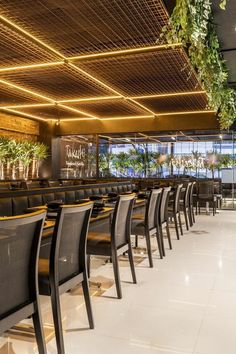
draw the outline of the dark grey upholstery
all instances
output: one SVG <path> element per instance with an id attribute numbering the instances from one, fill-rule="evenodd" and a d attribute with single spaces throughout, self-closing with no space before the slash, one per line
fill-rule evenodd
<path id="1" fill-rule="evenodd" d="M 147 202 L 147 203 L 144 217 L 134 217 L 132 220 L 132 226 L 131 231 L 133 236 L 134 234 L 136 238 L 136 247 L 137 245 L 137 240 L 138 236 L 144 236 L 146 239 L 147 249 L 150 267 L 153 267 L 152 252 L 151 248 L 150 235 L 156 235 L 160 254 L 161 256 L 161 247 L 158 229 L 157 220 L 157 208 L 159 208 L 162 190 L 163 189 L 152 189 Z"/>
<path id="2" fill-rule="evenodd" d="M 54 200 L 61 200 L 65 203 L 69 204 L 73 204 L 77 200 L 88 198 L 89 196 L 102 194 L 105 195 L 110 192 L 112 192 L 113 188 L 116 192 L 121 193 L 125 191 L 132 191 L 132 186 L 130 182 L 115 182 L 113 183 L 105 183 L 93 185 L 79 185 L 45 188 L 41 188 L 29 190 L 17 190 L 13 191 L 7 190 L 0 190 L 0 216 L 7 216 L 23 214 L 28 207 L 43 205 Z"/>
<path id="3" fill-rule="evenodd" d="M 39 206 L 44 204 L 42 195 L 32 195 L 28 197 L 28 201 L 29 207 Z"/>
<path id="4" fill-rule="evenodd" d="M 128 253 L 131 269 L 132 274 L 133 282 L 136 283 L 136 278 L 133 259 L 132 248 L 130 239 L 131 223 L 131 216 L 134 200 L 135 194 L 131 194 L 127 196 L 119 196 L 115 207 L 114 214 L 112 220 L 111 230 L 110 234 L 94 233 L 90 232 L 88 236 L 87 249 L 88 255 L 100 255 L 112 257 L 112 261 L 114 272 L 117 292 L 118 298 L 121 298 L 122 296 L 119 273 L 118 259 L 118 255 L 128 251 Z"/>
<path id="5" fill-rule="evenodd" d="M 0 335 L 15 325 L 20 321 L 30 316 L 33 318 L 38 349 L 39 354 L 46 354 L 46 347 L 43 333 L 43 329 L 39 305 L 38 286 L 38 259 L 42 230 L 46 214 L 45 212 L 39 211 L 39 212 L 12 218 L 0 219 Z"/>
<path id="6" fill-rule="evenodd" d="M 84 293 L 90 328 L 94 328 L 94 324 L 93 319 L 89 292 L 86 263 L 86 251 L 87 235 L 93 203 L 87 203 L 79 205 L 69 206 L 62 206 L 57 217 L 52 239 L 51 251 L 49 259 L 39 259 L 39 288 L 40 294 L 51 296 L 52 307 L 57 347 L 57 352 L 61 354 L 65 354 L 64 346 L 60 304 L 60 295 L 75 287 L 77 285 L 82 283 Z"/>
<path id="7" fill-rule="evenodd" d="M 28 198 L 25 196 L 22 196 L 14 198 L 12 200 L 13 211 L 13 215 L 19 215 L 25 213 L 26 210 L 29 206 L 28 202 Z"/>
<path id="8" fill-rule="evenodd" d="M 0 201 L 0 215 L 3 216 L 11 216 L 13 215 L 12 200 L 11 198 L 2 198 Z"/>

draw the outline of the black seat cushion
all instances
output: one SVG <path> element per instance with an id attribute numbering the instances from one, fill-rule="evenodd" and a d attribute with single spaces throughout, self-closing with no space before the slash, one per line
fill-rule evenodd
<path id="1" fill-rule="evenodd" d="M 17 215 L 24 214 L 29 205 L 28 204 L 28 198 L 25 196 L 22 196 L 13 198 L 12 197 L 13 214 L 13 215 Z"/>
<path id="2" fill-rule="evenodd" d="M 0 201 L 0 216 L 11 216 L 13 215 L 12 204 L 12 199 L 10 198 L 1 198 Z"/>

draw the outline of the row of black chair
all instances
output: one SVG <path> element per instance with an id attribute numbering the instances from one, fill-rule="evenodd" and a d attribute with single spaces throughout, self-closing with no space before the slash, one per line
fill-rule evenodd
<path id="1" fill-rule="evenodd" d="M 65 354 L 63 338 L 60 304 L 60 294 L 68 291 L 78 284 L 82 283 L 90 328 L 94 328 L 94 324 L 90 299 L 88 281 L 88 272 L 90 272 L 90 255 L 99 255 L 108 256 L 112 262 L 118 299 L 122 297 L 118 261 L 118 256 L 126 252 L 128 253 L 133 283 L 137 283 L 131 243 L 131 235 L 135 235 L 137 247 L 139 235 L 145 236 L 150 267 L 153 267 L 151 244 L 151 236 L 156 236 L 159 252 L 162 259 L 165 255 L 163 228 L 166 229 L 169 246 L 171 250 L 172 248 L 169 226 L 170 219 L 174 220 L 177 239 L 180 239 L 179 231 L 183 234 L 181 214 L 183 211 L 187 230 L 195 221 L 193 203 L 194 182 L 188 182 L 183 191 L 183 185 L 177 185 L 173 191 L 168 187 L 151 190 L 147 202 L 144 215 L 132 215 L 135 198 L 134 194 L 119 196 L 114 211 L 110 233 L 88 233 L 89 222 L 93 204 L 89 202 L 81 205 L 63 205 L 60 209 L 53 232 L 50 259 L 39 259 L 39 250 L 42 230 L 46 214 L 42 211 L 31 214 L 5 218 L 0 219 L 0 256 L 1 262 L 0 275 L 1 287 L 5 290 L 0 292 L 0 335 L 26 317 L 32 316 L 34 324 L 39 353 L 45 354 L 46 350 L 39 304 L 39 294 L 50 296 L 51 300 L 58 354 Z M 18 252 L 19 248 L 23 252 Z"/>

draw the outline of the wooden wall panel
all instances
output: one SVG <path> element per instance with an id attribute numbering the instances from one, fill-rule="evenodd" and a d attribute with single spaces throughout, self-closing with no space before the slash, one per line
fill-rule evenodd
<path id="1" fill-rule="evenodd" d="M 16 139 L 19 140 L 30 140 L 35 141 L 38 139 L 39 133 L 39 122 L 34 121 L 26 118 L 16 117 L 18 116 L 13 116 L 2 113 L 0 113 L 0 136 L 3 136 Z"/>

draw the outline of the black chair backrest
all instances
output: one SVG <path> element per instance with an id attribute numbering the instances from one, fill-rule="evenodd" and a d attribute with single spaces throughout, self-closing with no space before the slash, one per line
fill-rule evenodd
<path id="1" fill-rule="evenodd" d="M 161 202 L 162 198 L 163 188 L 160 188 L 156 190 L 158 191 L 156 203 L 155 218 L 155 227 L 157 228 L 160 223 L 160 214 Z"/>
<path id="2" fill-rule="evenodd" d="M 159 193 L 161 193 L 159 189 L 152 189 L 149 196 L 146 207 L 145 214 L 145 225 L 147 225 L 149 230 L 156 228 L 156 221 L 157 223 L 156 216 L 156 212 L 157 202 L 159 195 Z"/>
<path id="3" fill-rule="evenodd" d="M 199 182 L 198 185 L 198 194 L 205 197 L 213 197 L 214 193 L 214 183 L 212 179 L 211 181 L 207 181 Z"/>
<path id="4" fill-rule="evenodd" d="M 174 198 L 174 210 L 175 212 L 179 212 L 180 208 L 180 202 L 181 192 L 183 185 L 184 184 L 179 184 L 175 187 Z"/>
<path id="5" fill-rule="evenodd" d="M 111 235 L 112 247 L 113 245 L 116 249 L 117 248 L 121 247 L 129 242 L 130 235 L 131 229 L 131 219 L 133 206 L 134 202 L 135 194 L 131 194 L 129 195 L 120 195 L 117 200 L 113 216 L 111 230 Z"/>
<path id="6" fill-rule="evenodd" d="M 187 189 L 185 189 L 184 198 L 184 205 L 185 207 L 189 207 L 190 203 L 190 196 L 192 187 L 194 182 L 188 182 L 185 188 Z"/>
<path id="7" fill-rule="evenodd" d="M 162 224 L 167 221 L 168 217 L 168 209 L 169 197 L 171 189 L 171 187 L 167 187 L 163 188 L 161 201 L 160 214 L 160 223 Z"/>
<path id="8" fill-rule="evenodd" d="M 189 201 L 189 205 L 191 205 L 192 207 L 193 203 L 193 197 L 194 191 L 196 187 L 196 183 L 197 182 L 193 181 L 190 188 Z"/>
<path id="9" fill-rule="evenodd" d="M 46 212 L 42 211 L 15 217 L 0 218 L 0 335 L 4 332 L 20 321 L 35 313 L 35 303 L 38 297 L 38 262 L 41 237 L 42 230 L 44 223 Z"/>
<path id="10" fill-rule="evenodd" d="M 78 205 L 65 205 L 61 206 L 57 217 L 52 240 L 50 258 L 50 276 L 55 279 L 55 283 L 60 285 L 78 275 L 84 271 L 86 255 L 86 246 L 88 229 L 93 203 L 90 202 Z"/>

